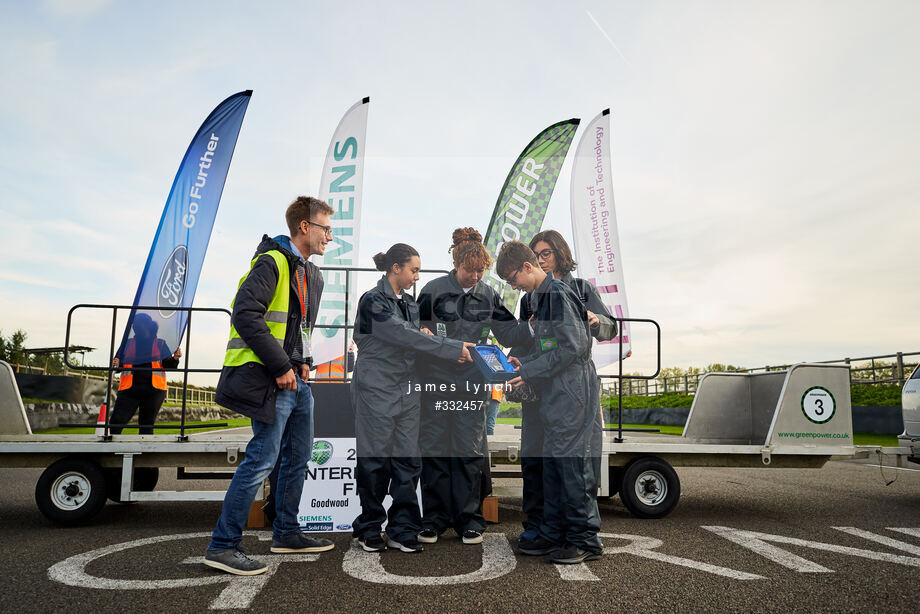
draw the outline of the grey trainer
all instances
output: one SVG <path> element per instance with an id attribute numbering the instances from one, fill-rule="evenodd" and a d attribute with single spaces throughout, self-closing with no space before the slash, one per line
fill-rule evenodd
<path id="1" fill-rule="evenodd" d="M 289 553 L 322 552 L 332 550 L 334 546 L 333 542 L 327 539 L 321 538 L 314 538 L 299 532 L 282 538 L 273 537 L 271 547 L 271 552 L 276 553 Z"/>
<path id="2" fill-rule="evenodd" d="M 224 571 L 236 575 L 251 576 L 261 574 L 267 571 L 268 567 L 264 564 L 254 559 L 249 558 L 238 546 L 237 548 L 219 549 L 208 549 L 206 553 L 204 564 L 210 567 Z"/>

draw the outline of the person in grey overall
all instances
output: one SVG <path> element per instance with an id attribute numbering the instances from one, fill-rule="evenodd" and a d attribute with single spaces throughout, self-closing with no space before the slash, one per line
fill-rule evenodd
<path id="1" fill-rule="evenodd" d="M 436 358 L 458 362 L 471 362 L 468 344 L 420 330 L 418 304 L 405 290 L 412 287 L 419 278 L 421 264 L 417 251 L 409 245 L 397 243 L 385 253 L 378 253 L 374 259 L 377 270 L 384 272 L 376 287 L 364 293 L 358 303 L 354 337 L 358 350 L 351 390 L 355 419 L 357 460 L 356 483 L 362 511 L 353 524 L 353 534 L 364 551 L 381 551 L 389 547 L 412 553 L 424 550 L 417 537 L 421 527 L 421 517 L 416 493 L 421 467 L 418 444 L 420 415 L 420 397 L 414 375 L 416 356 L 423 353 L 425 359 Z M 393 498 L 388 513 L 382 505 L 387 493 Z M 380 532 L 385 520 L 387 524 L 385 541 Z"/>
<path id="2" fill-rule="evenodd" d="M 519 376 L 507 383 L 515 389 L 528 384 L 539 392 L 539 414 L 547 432 L 543 444 L 543 518 L 536 537 L 518 548 L 523 554 L 548 555 L 553 563 L 574 564 L 601 557 L 603 550 L 599 537 L 600 517 L 596 499 L 597 475 L 594 459 L 600 456 L 602 440 L 602 423 L 599 410 L 599 391 L 597 374 L 591 356 L 592 341 L 587 311 L 579 298 L 569 286 L 541 269 L 532 250 L 523 243 L 513 241 L 503 244 L 497 259 L 497 273 L 516 289 L 527 293 L 532 313 L 533 340 L 530 353 L 511 361 L 517 365 Z"/>
<path id="3" fill-rule="evenodd" d="M 612 340 L 617 335 L 617 327 L 595 286 L 588 280 L 574 277 L 572 273 L 576 265 L 569 246 L 560 233 L 554 230 L 546 230 L 535 235 L 529 244 L 537 257 L 541 269 L 567 284 L 576 294 L 586 308 L 592 337 L 600 341 Z M 543 516 L 543 463 L 542 454 L 545 427 L 540 417 L 538 402 L 525 400 L 522 404 L 522 443 L 521 466 L 523 486 L 522 505 L 524 530 L 519 537 L 519 545 L 528 552 L 529 541 L 536 538 Z M 520 306 L 520 321 L 527 321 L 532 314 L 529 300 L 522 299 Z M 511 355 L 518 356 L 521 352 L 528 353 L 530 348 L 521 346 L 512 348 Z M 594 464 L 598 472 L 594 480 L 599 480 L 600 458 Z"/>
<path id="4" fill-rule="evenodd" d="M 485 416 L 491 389 L 475 364 L 459 364 L 455 361 L 433 358 L 418 362 L 419 377 L 424 386 L 421 396 L 421 416 L 420 445 L 422 456 L 422 506 L 424 514 L 419 539 L 422 543 L 434 543 L 446 529 L 453 528 L 465 544 L 481 544 L 486 526 L 482 513 L 483 483 L 488 462 L 485 435 Z M 454 267 L 450 273 L 429 282 L 420 292 L 418 300 L 421 324 L 439 336 L 477 344 L 487 344 L 490 332 L 504 346 L 524 343 L 531 338 L 527 323 L 519 323 L 503 304 L 500 296 L 482 280 L 484 271 L 493 263 L 482 242 L 482 235 L 473 228 L 458 228 L 453 233 L 451 249 Z"/>

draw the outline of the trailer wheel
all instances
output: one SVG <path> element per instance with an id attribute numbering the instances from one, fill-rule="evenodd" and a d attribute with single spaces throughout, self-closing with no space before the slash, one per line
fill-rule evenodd
<path id="1" fill-rule="evenodd" d="M 141 492 L 150 492 L 154 490 L 158 482 L 159 472 L 159 468 L 155 467 L 136 467 L 134 470 L 133 483 L 133 490 Z M 107 468 L 104 470 L 107 487 L 107 495 L 110 500 L 114 502 L 121 502 L 121 480 L 122 472 L 121 468 Z"/>
<path id="2" fill-rule="evenodd" d="M 86 459 L 73 457 L 59 460 L 48 467 L 41 475 L 36 485 L 35 495 L 37 506 L 44 516 L 55 523 L 70 526 L 82 524 L 92 518 L 104 507 L 106 499 L 106 486 L 105 477 L 100 466 L 94 462 Z"/>
<path id="3" fill-rule="evenodd" d="M 656 457 L 642 457 L 628 464 L 624 472 L 620 492 L 621 499 L 629 511 L 638 518 L 662 518 L 671 512 L 677 505 L 680 495 L 680 481 L 674 469 L 665 461 Z"/>

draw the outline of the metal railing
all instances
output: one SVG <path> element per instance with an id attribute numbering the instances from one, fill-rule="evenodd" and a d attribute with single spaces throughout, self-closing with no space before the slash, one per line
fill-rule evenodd
<path id="1" fill-rule="evenodd" d="M 65 369 L 63 373 L 48 373 L 44 367 L 16 364 L 10 364 L 16 373 L 47 375 L 58 375 L 107 382 L 107 377 L 93 374 Z M 190 385 L 185 388 L 187 392 L 187 398 L 190 403 L 201 405 L 214 405 L 215 391 Z M 165 403 L 180 403 L 183 395 L 183 386 L 168 383 Z M 113 382 L 117 387 L 118 378 L 114 376 Z"/>
<path id="2" fill-rule="evenodd" d="M 68 311 L 65 336 L 65 348 L 69 348 L 73 313 L 79 309 L 103 309 L 112 311 L 110 346 L 107 365 L 103 367 L 70 364 L 70 350 L 64 350 L 64 363 L 68 368 L 78 371 L 107 371 L 107 378 L 105 406 L 107 408 L 103 436 L 103 440 L 111 440 L 112 389 L 114 372 L 124 370 L 111 365 L 116 352 L 117 319 L 119 310 L 140 311 L 160 310 L 158 306 L 111 305 L 93 304 L 77 304 Z M 219 373 L 221 368 L 192 368 L 188 367 L 193 312 L 221 312 L 230 316 L 231 312 L 224 308 L 174 307 L 172 311 L 188 312 L 184 337 L 185 341 L 185 348 L 183 353 L 184 365 L 170 370 L 183 373 L 183 381 L 181 401 L 181 414 L 178 440 L 187 442 L 188 436 L 184 433 L 187 429 L 210 428 L 218 426 L 226 426 L 226 423 L 207 423 L 199 425 L 187 425 L 188 377 L 188 373 Z M 176 428 L 175 424 L 117 424 L 121 428 Z M 63 428 L 94 426 L 96 424 L 59 424 Z M 146 368 L 135 366 L 130 369 L 135 372 L 156 370 L 151 366 Z"/>
<path id="3" fill-rule="evenodd" d="M 818 364 L 850 364 L 850 384 L 903 384 L 920 361 L 920 352 L 898 352 L 893 354 L 855 358 L 847 358 L 835 360 L 819 361 Z M 693 395 L 697 390 L 700 379 L 705 373 L 660 377 L 643 381 L 626 380 L 623 384 L 623 396 L 656 396 L 669 393 Z M 788 370 L 793 364 L 786 364 L 736 370 L 740 373 L 755 373 Z M 603 383 L 602 394 L 611 396 L 619 394 L 617 382 Z"/>
<path id="4" fill-rule="evenodd" d="M 349 322 L 350 311 L 349 298 L 351 291 L 351 273 L 371 272 L 380 273 L 376 268 L 344 266 L 323 266 L 320 271 L 345 271 L 345 277 L 344 324 L 315 324 L 313 329 L 340 329 L 346 331 L 354 329 L 354 324 Z M 310 380 L 316 380 L 324 382 L 349 382 L 352 378 L 347 368 L 350 340 L 347 332 L 343 337 L 343 376 L 332 376 L 331 371 L 328 377 L 317 378 L 312 376 Z M 420 269 L 418 273 L 431 274 L 447 274 L 451 271 L 436 269 Z M 413 284 L 412 291 L 413 299 L 417 294 L 417 284 Z"/>
<path id="5" fill-rule="evenodd" d="M 216 393 L 214 390 L 204 389 L 190 385 L 185 387 L 168 384 L 167 389 L 167 395 L 164 403 L 182 403 L 184 389 L 186 401 L 194 406 L 204 406 L 215 405 L 214 398 Z"/>

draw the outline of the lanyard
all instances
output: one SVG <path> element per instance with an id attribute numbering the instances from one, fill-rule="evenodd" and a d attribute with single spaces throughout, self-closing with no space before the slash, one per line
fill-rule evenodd
<path id="1" fill-rule="evenodd" d="M 303 281 L 301 280 L 300 267 L 297 267 L 296 271 L 296 275 L 298 287 L 298 296 L 303 320 L 307 320 L 307 294 L 306 273 L 304 269 L 304 277 Z"/>

